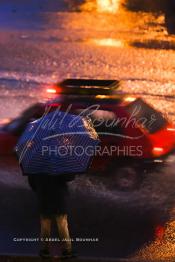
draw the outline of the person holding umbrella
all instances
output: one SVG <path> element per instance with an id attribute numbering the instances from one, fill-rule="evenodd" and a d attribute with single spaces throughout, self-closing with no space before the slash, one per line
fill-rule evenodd
<path id="1" fill-rule="evenodd" d="M 39 204 L 41 231 L 41 236 L 42 246 L 40 252 L 40 256 L 45 258 L 50 257 L 49 243 L 48 239 L 51 235 L 51 229 L 52 221 L 56 220 L 60 240 L 62 243 L 62 257 L 66 258 L 70 258 L 75 255 L 72 249 L 71 239 L 69 233 L 67 213 L 67 206 L 68 188 L 67 181 L 74 179 L 75 175 L 85 174 L 87 172 L 91 162 L 95 148 L 99 143 L 98 136 L 90 120 L 90 119 L 57 110 L 59 111 L 53 112 L 46 114 L 41 118 L 33 122 L 29 123 L 27 127 L 17 144 L 16 151 L 22 171 L 23 175 L 27 175 L 29 183 L 32 188 L 36 193 Z M 89 152 L 85 149 L 90 148 Z"/>
<path id="2" fill-rule="evenodd" d="M 51 230 L 52 222 L 56 221 L 58 232 L 59 238 L 62 244 L 62 256 L 70 258 L 75 256 L 75 252 L 72 249 L 72 245 L 69 233 L 68 225 L 67 212 L 68 187 L 66 180 L 57 176 L 41 175 L 40 176 L 30 175 L 28 176 L 28 180 L 29 184 L 37 196 L 39 204 L 40 219 L 41 231 L 40 236 L 41 240 L 41 244 L 40 256 L 44 258 L 50 258 L 50 244 L 49 239 L 51 236 Z"/>

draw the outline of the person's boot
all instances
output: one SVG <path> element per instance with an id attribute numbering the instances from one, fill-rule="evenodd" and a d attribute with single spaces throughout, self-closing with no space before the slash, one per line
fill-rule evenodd
<path id="1" fill-rule="evenodd" d="M 63 259 L 68 259 L 77 257 L 77 253 L 73 250 L 71 250 L 63 249 L 61 257 Z"/>
<path id="2" fill-rule="evenodd" d="M 42 248 L 39 253 L 39 256 L 44 259 L 47 259 L 51 258 L 51 254 L 50 253 L 49 248 Z"/>

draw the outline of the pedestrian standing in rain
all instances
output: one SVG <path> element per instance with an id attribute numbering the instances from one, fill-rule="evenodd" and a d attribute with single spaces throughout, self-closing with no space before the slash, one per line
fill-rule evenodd
<path id="1" fill-rule="evenodd" d="M 35 192 L 38 199 L 40 215 L 40 221 L 41 231 L 40 235 L 41 239 L 41 245 L 40 256 L 44 258 L 50 258 L 50 243 L 47 239 L 51 237 L 51 231 L 52 223 L 55 219 L 57 225 L 58 233 L 62 248 L 62 257 L 69 258 L 75 256 L 72 250 L 72 245 L 69 233 L 68 225 L 67 210 L 68 186 L 66 181 L 58 176 L 40 175 L 32 175 L 28 176 L 28 180 L 31 187 Z"/>
<path id="2" fill-rule="evenodd" d="M 68 192 L 67 179 L 73 180 L 77 174 L 84 175 L 89 170 L 93 155 L 86 152 L 85 148 L 91 148 L 92 152 L 100 142 L 97 134 L 90 120 L 80 116 L 61 111 L 57 111 L 57 116 L 55 116 L 55 112 L 48 113 L 46 109 L 45 115 L 41 118 L 29 123 L 20 138 L 15 148 L 15 149 L 23 174 L 24 175 L 28 176 L 29 183 L 35 192 L 39 203 L 41 230 L 41 241 L 51 237 L 51 229 L 52 221 L 56 220 L 60 240 L 62 241 L 62 257 L 69 258 L 74 256 L 68 227 L 67 212 L 67 200 Z M 50 256 L 49 241 L 42 241 L 40 255 L 45 258 Z M 60 154 L 52 155 L 50 150 L 48 149 L 53 147 L 61 148 Z M 70 148 L 84 148 L 80 158 L 80 151 L 72 150 L 67 150 Z M 54 118 L 54 127 L 52 124 L 52 128 L 48 127 L 48 123 L 52 123 Z M 64 124 L 62 123 L 64 119 Z"/>

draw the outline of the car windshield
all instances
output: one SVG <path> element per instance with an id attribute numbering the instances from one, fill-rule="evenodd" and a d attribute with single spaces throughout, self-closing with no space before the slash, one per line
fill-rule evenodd
<path id="1" fill-rule="evenodd" d="M 21 115 L 21 116 L 17 118 L 12 120 L 11 122 L 4 126 L 3 130 L 6 131 L 7 131 L 15 135 L 21 135 L 24 130 L 25 130 L 27 123 L 29 123 L 29 122 L 39 118 L 43 115 L 44 111 L 45 110 L 43 105 L 39 103 L 37 103 L 26 109 Z"/>
<path id="2" fill-rule="evenodd" d="M 18 129 L 19 126 L 21 122 L 19 118 L 15 118 L 17 119 L 14 119 L 9 123 L 4 126 L 4 130 L 8 131 L 13 133 L 14 130 Z"/>
<path id="3" fill-rule="evenodd" d="M 113 135 L 120 134 L 122 133 L 122 129 L 120 123 L 116 124 L 118 125 L 115 124 L 117 120 L 116 117 L 115 113 L 111 112 L 113 111 L 105 110 L 89 110 L 87 111 L 83 109 L 80 109 L 76 111 L 76 113 L 81 114 L 85 112 L 84 116 L 86 116 L 90 118 L 94 127 L 96 131 L 99 135 Z"/>
<path id="4" fill-rule="evenodd" d="M 137 123 L 141 125 L 144 128 L 150 133 L 154 133 L 161 129 L 165 126 L 167 122 L 166 120 L 161 113 L 157 111 L 146 103 L 141 99 L 138 99 L 128 105 L 126 107 L 127 112 L 129 112 L 130 116 L 131 116 L 136 119 Z"/>

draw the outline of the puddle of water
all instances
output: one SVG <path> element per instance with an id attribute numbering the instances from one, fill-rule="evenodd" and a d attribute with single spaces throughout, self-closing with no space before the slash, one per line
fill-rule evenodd
<path id="1" fill-rule="evenodd" d="M 127 46 L 126 42 L 122 40 L 118 39 L 109 38 L 105 38 L 103 39 L 90 39 L 85 42 L 87 43 L 94 44 L 98 46 L 114 47 L 122 48 Z"/>

